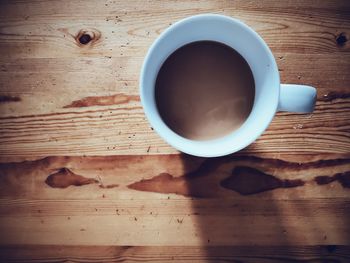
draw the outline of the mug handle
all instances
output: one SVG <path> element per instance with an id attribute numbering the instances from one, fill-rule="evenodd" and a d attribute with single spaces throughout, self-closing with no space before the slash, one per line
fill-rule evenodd
<path id="1" fill-rule="evenodd" d="M 317 96 L 315 88 L 310 86 L 305 85 L 287 84 L 280 84 L 280 97 L 278 107 L 278 111 L 286 111 L 300 113 L 309 113 L 313 111 L 315 106 Z"/>

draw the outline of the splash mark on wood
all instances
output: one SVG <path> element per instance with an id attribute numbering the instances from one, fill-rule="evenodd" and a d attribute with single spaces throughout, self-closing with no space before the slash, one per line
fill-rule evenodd
<path id="1" fill-rule="evenodd" d="M 64 108 L 77 108 L 81 107 L 100 106 L 104 106 L 122 104 L 128 103 L 131 101 L 140 101 L 140 99 L 138 95 L 128 95 L 124 94 L 120 93 L 122 94 L 117 94 L 109 96 L 93 96 L 82 98 L 83 99 L 73 101 L 72 103 L 63 107 Z"/>
<path id="2" fill-rule="evenodd" d="M 348 172 L 334 174 L 333 176 L 319 176 L 315 177 L 315 180 L 318 185 L 323 185 L 331 183 L 335 181 L 337 181 L 345 188 L 350 188 L 350 171 L 346 171 Z"/>
<path id="3" fill-rule="evenodd" d="M 279 188 L 288 188 L 302 186 L 306 183 L 302 180 L 298 179 L 292 180 L 283 180 L 271 175 L 250 167 L 238 166 L 233 169 L 231 176 L 221 181 L 220 185 L 225 188 L 231 190 L 235 191 L 242 195 L 249 195 L 271 190 Z"/>
<path id="4" fill-rule="evenodd" d="M 21 98 L 16 96 L 11 96 L 1 95 L 0 98 L 0 103 L 15 102 L 21 101 Z"/>
<path id="5" fill-rule="evenodd" d="M 90 184 L 99 183 L 99 181 L 95 179 L 91 178 L 87 178 L 80 175 L 74 173 L 67 168 L 61 168 L 59 171 L 53 174 L 49 175 L 45 181 L 46 184 L 53 188 L 66 188 L 70 186 L 80 186 Z"/>

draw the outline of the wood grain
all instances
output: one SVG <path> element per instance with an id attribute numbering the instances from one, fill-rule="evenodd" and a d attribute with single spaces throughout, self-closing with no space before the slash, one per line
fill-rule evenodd
<path id="1" fill-rule="evenodd" d="M 163 247 L 136 247 L 126 246 L 122 247 L 110 246 L 8 246 L 0 248 L 0 254 L 5 261 L 9 262 L 36 262 L 40 261 L 59 262 L 141 262 L 225 262 L 243 262 L 247 263 L 260 262 L 272 262 L 276 263 L 295 262 L 310 262 L 314 263 L 329 262 L 348 262 L 350 258 L 349 247 L 330 245 L 326 246 L 282 247 L 283 246 L 247 247 L 241 246 L 231 247 L 187 247 L 183 246 Z"/>
<path id="2" fill-rule="evenodd" d="M 146 155 L 142 156 L 75 157 L 51 157 L 30 161 L 4 163 L 0 164 L 0 231 L 4 238 L 0 240 L 0 244 L 113 245 L 144 246 L 148 245 L 189 246 L 207 245 L 211 246 L 248 245 L 292 245 L 350 244 L 350 235 L 349 176 L 344 177 L 345 184 L 338 180 L 337 174 L 350 172 L 350 156 L 320 156 L 316 159 L 302 161 L 293 156 L 282 159 L 276 159 L 239 155 L 205 159 L 184 155 Z M 321 183 L 317 180 L 321 175 L 336 178 Z M 235 177 L 234 187 L 225 186 L 225 181 Z M 249 167 L 239 173 L 235 172 L 242 167 Z M 294 181 L 303 182 L 291 187 Z M 20 223 L 25 217 L 25 224 Z M 116 187 L 99 187 L 112 185 Z"/>
<path id="3" fill-rule="evenodd" d="M 255 29 L 268 43 L 275 55 L 279 68 L 282 82 L 308 84 L 317 87 L 319 100 L 313 115 L 304 115 L 279 113 L 261 139 L 244 151 L 250 153 L 292 152 L 299 153 L 346 153 L 350 151 L 349 127 L 348 121 L 349 107 L 350 60 L 349 49 L 350 7 L 347 1 L 328 1 L 303 3 L 267 1 L 262 4 L 256 2 L 234 1 L 201 1 L 200 9 L 195 1 L 184 1 L 177 3 L 170 1 L 151 1 L 140 13 L 138 9 L 142 2 L 87 1 L 83 4 L 79 1 L 52 1 L 48 4 L 44 1 L 22 2 L 24 1 L 3 2 L 0 12 L 0 95 L 16 97 L 19 101 L 0 103 L 1 156 L 23 157 L 29 155 L 43 156 L 54 155 L 96 155 L 176 153 L 176 151 L 161 140 L 149 126 L 144 116 L 138 96 L 138 78 L 143 59 L 149 46 L 164 29 L 181 18 L 204 12 L 221 13 L 239 18 Z M 85 33 L 93 39 L 88 44 L 80 44 L 79 39 Z M 327 101 L 323 99 L 329 93 L 338 94 L 337 98 Z"/>
<path id="4" fill-rule="evenodd" d="M 134 262 L 138 261 L 163 262 L 349 262 L 350 258 L 350 120 L 350 1 L 344 1 L 192 1 L 146 1 L 15 0 L 0 2 L 0 262 Z M 138 79 L 143 59 L 151 43 L 170 25 L 180 19 L 200 13 L 218 13 L 240 18 L 261 35 L 273 51 L 283 83 L 309 84 L 317 88 L 317 104 L 313 114 L 278 113 L 265 133 L 253 144 L 239 153 L 221 158 L 205 159 L 181 154 L 161 140 L 146 120 L 139 98 Z"/>

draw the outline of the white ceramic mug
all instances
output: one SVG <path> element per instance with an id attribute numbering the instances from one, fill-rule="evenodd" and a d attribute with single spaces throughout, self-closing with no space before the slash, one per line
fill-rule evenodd
<path id="1" fill-rule="evenodd" d="M 277 64 L 271 51 L 262 38 L 252 29 L 240 21 L 226 16 L 211 14 L 204 14 L 190 17 L 177 22 L 164 31 L 151 46 L 146 56 L 141 70 L 140 85 L 141 101 L 146 115 L 154 130 L 168 143 L 180 151 L 193 155 L 207 157 L 212 157 L 226 155 L 241 150 L 256 140 L 267 128 L 277 111 L 312 112 L 316 101 L 316 89 L 310 86 L 286 84 L 281 84 Z M 190 140 L 175 133 L 164 123 L 158 112 L 155 100 L 155 83 L 158 72 L 166 58 L 177 49 L 189 43 L 202 40 L 210 40 L 223 43 L 233 48 L 243 56 L 251 68 L 255 83 L 255 96 L 253 108 L 249 116 L 240 128 L 225 136 L 211 140 L 203 141 Z"/>

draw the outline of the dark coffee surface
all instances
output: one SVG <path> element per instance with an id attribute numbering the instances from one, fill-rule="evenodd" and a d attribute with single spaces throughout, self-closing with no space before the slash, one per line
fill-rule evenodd
<path id="1" fill-rule="evenodd" d="M 228 134 L 241 126 L 250 114 L 253 105 L 255 92 L 254 79 L 250 67 L 242 56 L 232 48 L 221 43 L 210 41 L 201 41 L 191 43 L 180 48 L 170 55 L 161 67 L 156 80 L 155 95 L 158 110 L 163 120 L 173 131 L 186 138 L 196 140 L 204 140 L 217 138 Z"/>

